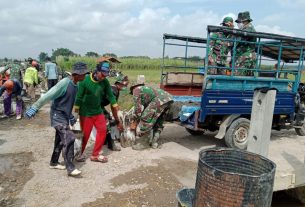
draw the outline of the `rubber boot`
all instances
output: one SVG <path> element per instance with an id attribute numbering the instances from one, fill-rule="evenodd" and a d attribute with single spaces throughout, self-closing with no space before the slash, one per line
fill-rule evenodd
<path id="1" fill-rule="evenodd" d="M 156 131 L 154 134 L 153 138 L 152 139 L 151 146 L 153 149 L 157 149 L 159 145 L 158 142 L 160 135 L 160 131 Z"/>

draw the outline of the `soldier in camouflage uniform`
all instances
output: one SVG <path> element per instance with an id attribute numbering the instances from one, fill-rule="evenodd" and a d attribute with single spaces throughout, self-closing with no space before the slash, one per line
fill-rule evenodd
<path id="1" fill-rule="evenodd" d="M 22 80 L 22 74 L 21 67 L 22 69 L 21 65 L 19 65 L 17 60 L 14 60 L 14 62 L 7 65 L 6 64 L 6 69 L 10 69 L 10 79 L 15 79 L 19 81 L 20 83 L 24 82 Z"/>
<path id="2" fill-rule="evenodd" d="M 245 68 L 254 69 L 256 64 L 255 44 L 249 43 L 247 42 L 256 42 L 256 37 L 244 36 L 239 39 L 242 41 L 248 41 L 246 42 L 240 42 L 237 44 L 236 51 L 236 57 L 235 68 Z M 255 29 L 251 22 L 252 22 L 252 19 L 250 18 L 250 14 L 247 10 L 246 12 L 240 13 L 238 14 L 238 18 L 236 21 L 238 24 L 239 29 L 250 32 L 255 32 Z M 241 70 L 237 70 L 234 75 L 245 75 L 249 76 L 254 74 L 252 71 Z"/>
<path id="3" fill-rule="evenodd" d="M 131 87 L 130 90 L 133 96 L 134 104 L 134 111 L 136 119 L 136 134 L 137 138 L 136 143 L 131 147 L 135 150 L 141 150 L 146 148 L 150 146 L 154 149 L 158 147 L 158 140 L 163 127 L 164 116 L 170 107 L 173 102 L 172 96 L 168 93 L 160 89 L 156 89 L 146 86 L 143 84 L 139 84 Z"/>
<path id="4" fill-rule="evenodd" d="M 231 38 L 231 35 L 221 32 L 211 33 L 211 38 L 210 43 L 208 61 L 209 59 L 209 66 L 225 67 L 227 64 L 227 57 L 232 48 L 232 42 L 221 40 Z M 232 28 L 234 28 L 233 18 L 231 17 L 225 17 L 222 22 L 221 25 Z M 209 74 L 226 74 L 226 70 L 222 68 L 210 68 Z"/>

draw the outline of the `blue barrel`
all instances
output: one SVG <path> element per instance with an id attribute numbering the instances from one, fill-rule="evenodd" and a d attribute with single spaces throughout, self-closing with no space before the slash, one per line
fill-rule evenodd
<path id="1" fill-rule="evenodd" d="M 180 190 L 176 193 L 176 197 L 178 201 L 178 207 L 192 207 L 193 198 L 194 198 L 195 189 L 184 188 Z"/>
<path id="2" fill-rule="evenodd" d="M 214 148 L 210 149 L 204 150 L 199 153 L 199 158 L 195 189 L 195 193 L 193 203 L 193 207 L 219 207 L 223 206 L 230 207 L 244 207 L 248 206 L 255 207 L 270 207 L 272 199 L 274 179 L 276 167 L 275 163 L 260 155 L 242 150 L 227 148 Z"/>

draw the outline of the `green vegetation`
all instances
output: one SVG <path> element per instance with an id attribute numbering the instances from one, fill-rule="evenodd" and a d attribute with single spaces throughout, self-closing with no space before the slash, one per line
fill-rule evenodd
<path id="1" fill-rule="evenodd" d="M 85 56 L 90 57 L 96 57 L 96 58 L 100 56 L 98 53 L 90 51 L 91 52 L 87 52 L 85 55 Z"/>

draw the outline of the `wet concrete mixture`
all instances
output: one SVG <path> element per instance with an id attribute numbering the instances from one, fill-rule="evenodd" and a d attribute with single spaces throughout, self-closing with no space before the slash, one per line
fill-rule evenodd
<path id="1" fill-rule="evenodd" d="M 36 118 L 31 120 L 24 119 L 17 121 L 14 117 L 0 121 L 0 206 L 53 207 L 75 207 L 79 206 L 86 207 L 100 206 L 105 207 L 177 207 L 176 192 L 183 187 L 189 188 L 194 187 L 196 178 L 198 155 L 199 151 L 205 148 L 213 146 L 224 146 L 223 140 L 214 140 L 212 132 L 203 139 L 188 134 L 183 128 L 173 124 L 167 124 L 162 134 L 162 147 L 156 150 L 150 149 L 142 151 L 135 151 L 130 148 L 124 148 L 119 152 L 114 152 L 104 149 L 104 154 L 108 154 L 109 162 L 105 164 L 92 162 L 88 159 L 93 146 L 93 141 L 91 140 L 85 152 L 87 159 L 85 163 L 75 163 L 77 168 L 82 171 L 82 176 L 78 178 L 68 177 L 66 171 L 49 169 L 49 160 L 53 149 L 54 135 L 54 129 L 49 126 L 48 105 L 41 109 Z M 301 203 L 286 196 L 286 194 L 276 193 L 274 197 L 272 207 L 288 206 L 293 207 L 302 207 Z"/>

